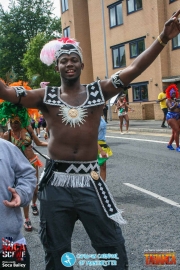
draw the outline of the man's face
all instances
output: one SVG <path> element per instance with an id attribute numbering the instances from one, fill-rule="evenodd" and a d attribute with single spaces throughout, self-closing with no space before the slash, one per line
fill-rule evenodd
<path id="1" fill-rule="evenodd" d="M 163 89 L 163 93 L 166 93 L 166 87 L 164 85 Z"/>
<path id="2" fill-rule="evenodd" d="M 56 66 L 57 71 L 61 74 L 61 77 L 67 80 L 74 80 L 78 78 L 79 78 L 80 74 L 81 74 L 81 70 L 84 68 L 84 64 L 82 63 L 81 62 L 80 58 L 77 54 L 73 53 L 69 54 L 71 55 L 65 54 L 63 54 L 59 57 L 57 67 Z"/>

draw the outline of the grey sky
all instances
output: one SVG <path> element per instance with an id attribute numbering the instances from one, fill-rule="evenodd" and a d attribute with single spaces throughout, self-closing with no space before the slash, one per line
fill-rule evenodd
<path id="1" fill-rule="evenodd" d="M 54 0 L 51 2 L 54 2 L 54 8 L 55 6 L 54 13 L 55 15 L 59 17 L 60 17 L 60 0 Z M 5 9 L 8 7 L 9 1 L 7 0 L 0 0 L 0 2 L 3 6 L 4 10 Z"/>

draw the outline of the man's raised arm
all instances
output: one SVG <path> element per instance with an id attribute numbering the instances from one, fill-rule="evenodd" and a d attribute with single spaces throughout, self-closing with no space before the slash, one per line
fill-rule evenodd
<path id="1" fill-rule="evenodd" d="M 143 71 L 147 69 L 160 53 L 166 45 L 168 42 L 170 40 L 177 36 L 180 32 L 180 19 L 178 19 L 179 13 L 180 15 L 180 10 L 179 10 L 165 23 L 164 28 L 162 32 L 148 49 L 147 49 L 136 58 L 132 63 L 132 64 L 118 73 L 114 74 L 111 79 L 100 82 L 106 99 L 108 99 L 120 92 L 120 88 L 122 88 L 126 86 L 142 73 Z"/>
<path id="2" fill-rule="evenodd" d="M 37 108 L 40 103 L 42 102 L 44 93 L 44 89 L 42 89 L 27 91 L 26 90 L 23 86 L 17 86 L 11 87 L 6 85 L 0 81 L 0 98 L 15 104 L 21 104 L 26 107 L 29 108 Z"/>

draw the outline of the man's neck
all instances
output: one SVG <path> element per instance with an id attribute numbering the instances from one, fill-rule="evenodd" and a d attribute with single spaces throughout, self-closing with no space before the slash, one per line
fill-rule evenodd
<path id="1" fill-rule="evenodd" d="M 74 91 L 72 92 L 77 92 L 81 91 L 82 85 L 81 86 L 80 81 L 79 79 L 77 80 L 62 80 L 61 85 L 61 93 L 65 92 L 69 92 Z"/>

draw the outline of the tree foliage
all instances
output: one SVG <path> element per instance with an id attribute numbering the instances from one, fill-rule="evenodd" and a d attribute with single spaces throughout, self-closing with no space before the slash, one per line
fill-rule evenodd
<path id="1" fill-rule="evenodd" d="M 23 67 L 28 71 L 26 73 L 32 87 L 39 87 L 40 82 L 43 81 L 48 81 L 52 84 L 50 85 L 59 86 L 60 82 L 60 76 L 59 74 L 55 72 L 54 65 L 48 66 L 42 63 L 39 56 L 40 56 L 40 52 L 42 48 L 50 39 L 47 35 L 43 33 L 39 33 L 36 37 L 32 38 L 30 43 L 29 44 L 26 52 L 23 59 L 22 63 Z"/>
<path id="2" fill-rule="evenodd" d="M 53 16 L 53 2 L 50 0 L 9 0 L 9 10 L 5 12 L 3 8 L 0 4 L 0 59 L 1 63 L 0 70 L 0 77 L 6 80 L 6 73 L 13 68 L 15 73 L 26 78 L 25 70 L 23 69 L 22 64 L 23 54 L 26 52 L 28 44 L 34 36 L 35 37 L 38 33 L 46 33 L 47 37 L 52 35 L 53 32 L 61 32 L 61 28 L 60 21 L 57 17 Z"/>

